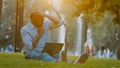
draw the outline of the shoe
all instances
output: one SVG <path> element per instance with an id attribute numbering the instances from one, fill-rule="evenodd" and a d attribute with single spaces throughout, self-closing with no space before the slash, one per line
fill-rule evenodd
<path id="1" fill-rule="evenodd" d="M 25 56 L 25 59 L 30 59 L 30 57 L 29 56 Z"/>
<path id="2" fill-rule="evenodd" d="M 87 60 L 89 55 L 86 53 L 82 54 L 74 63 L 85 63 Z"/>

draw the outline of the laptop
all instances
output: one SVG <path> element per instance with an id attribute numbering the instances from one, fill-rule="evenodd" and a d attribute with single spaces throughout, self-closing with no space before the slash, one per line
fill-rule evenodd
<path id="1" fill-rule="evenodd" d="M 65 43 L 46 43 L 42 52 L 46 52 L 50 55 L 53 56 L 55 54 L 60 52 L 64 44 Z"/>

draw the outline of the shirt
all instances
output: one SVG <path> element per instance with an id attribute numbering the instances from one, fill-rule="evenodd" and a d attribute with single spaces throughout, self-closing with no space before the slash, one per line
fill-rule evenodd
<path id="1" fill-rule="evenodd" d="M 45 17 L 43 26 L 44 30 L 43 35 L 42 35 L 35 48 L 33 49 L 32 44 L 33 39 L 37 36 L 38 32 L 37 33 L 37 28 L 31 23 L 28 24 L 23 27 L 22 26 L 21 33 L 22 38 L 24 45 L 24 47 L 22 51 L 24 52 L 28 52 L 32 50 L 34 50 L 36 52 L 37 52 L 41 53 L 43 49 L 45 44 L 50 41 L 50 39 L 49 28 L 52 27 L 60 26 L 62 23 L 62 21 L 60 21 L 58 25 L 55 25 L 52 23 L 53 22 L 48 19 L 46 18 Z"/>

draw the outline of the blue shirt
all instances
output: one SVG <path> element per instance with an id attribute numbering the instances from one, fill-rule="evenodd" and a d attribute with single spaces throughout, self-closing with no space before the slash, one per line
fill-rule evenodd
<path id="1" fill-rule="evenodd" d="M 37 29 L 32 23 L 29 23 L 23 27 L 22 26 L 21 33 L 22 39 L 25 46 L 24 45 L 23 52 L 30 52 L 28 51 L 34 50 L 36 52 L 42 53 L 40 52 L 43 50 L 44 46 L 46 43 L 47 42 L 51 41 L 50 40 L 49 28 L 50 30 L 51 27 L 55 28 L 53 27 L 60 26 L 63 22 L 64 21 L 59 21 L 61 22 L 57 25 L 54 25 L 51 21 L 46 18 L 45 18 L 43 27 L 44 29 L 43 35 L 42 35 L 35 48 L 33 49 L 32 44 L 33 38 L 34 40 L 37 35 L 38 34 Z"/>

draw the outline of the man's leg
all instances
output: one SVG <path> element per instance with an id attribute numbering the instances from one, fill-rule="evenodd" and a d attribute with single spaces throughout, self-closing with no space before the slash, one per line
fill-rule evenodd
<path id="1" fill-rule="evenodd" d="M 36 51 L 31 51 L 28 56 L 31 58 L 29 59 L 34 59 L 41 60 L 40 53 L 34 52 Z"/>
<path id="2" fill-rule="evenodd" d="M 49 55 L 50 54 L 44 53 L 38 53 L 34 51 L 31 51 L 31 53 L 30 51 L 28 55 L 28 52 L 25 58 L 34 59 L 47 61 L 52 62 L 57 62 L 57 59 L 54 58 Z"/>
<path id="3" fill-rule="evenodd" d="M 40 59 L 39 56 L 39 54 L 33 51 L 29 51 L 31 52 L 24 52 L 25 58 L 26 59 Z"/>
<path id="4" fill-rule="evenodd" d="M 57 59 L 58 62 L 62 61 L 62 58 L 60 53 L 57 53 L 52 56 L 56 59 Z"/>
<path id="5" fill-rule="evenodd" d="M 52 62 L 56 62 L 59 61 L 55 58 L 51 56 L 47 53 L 42 53 L 40 56 L 42 60 Z"/>

